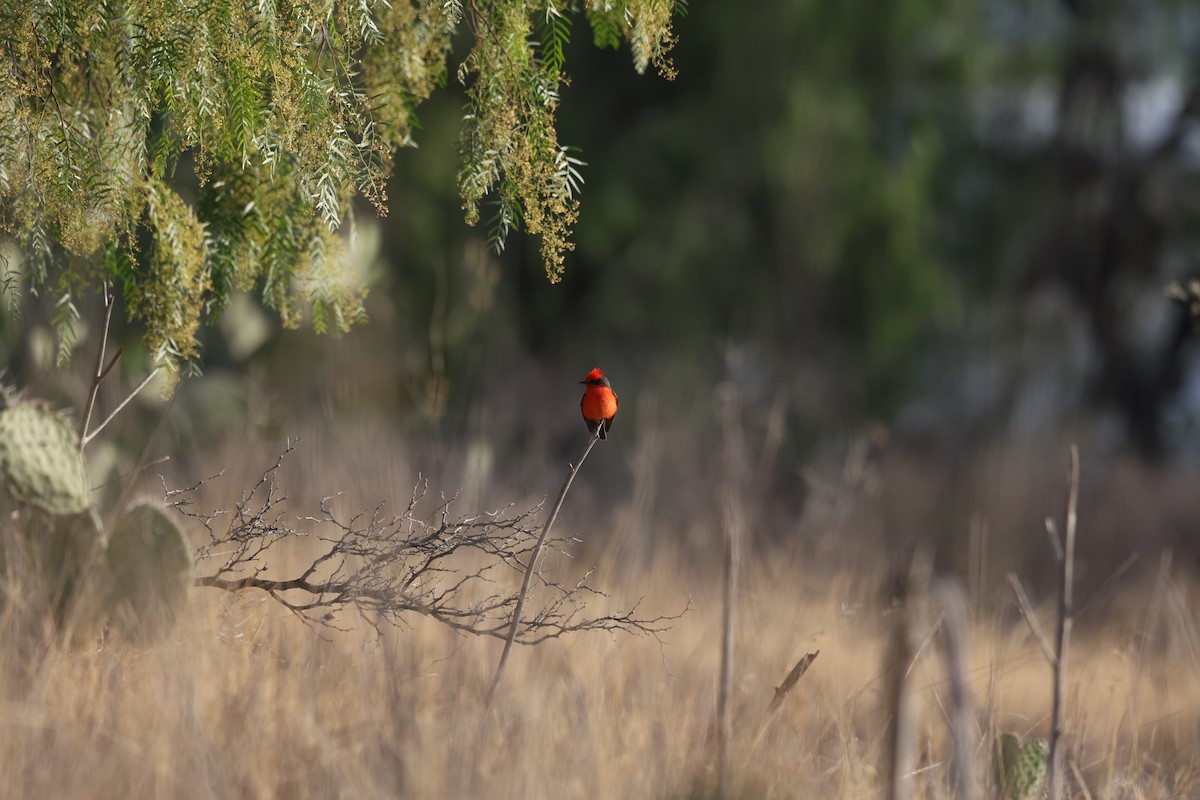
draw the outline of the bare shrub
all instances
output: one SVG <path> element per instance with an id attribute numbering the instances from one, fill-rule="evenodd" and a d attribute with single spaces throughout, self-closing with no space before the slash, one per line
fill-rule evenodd
<path id="1" fill-rule="evenodd" d="M 429 504 L 427 481 L 418 481 L 406 506 L 397 514 L 387 513 L 383 504 L 347 515 L 335 509 L 335 495 L 321 499 L 319 515 L 291 519 L 287 512 L 289 497 L 282 491 L 278 474 L 285 458 L 296 448 L 290 441 L 276 460 L 230 510 L 205 511 L 198 508 L 199 491 L 206 481 L 184 489 L 166 489 L 166 503 L 203 525 L 209 536 L 196 552 L 196 585 L 234 592 L 261 590 L 309 624 L 338 629 L 341 611 L 355 610 L 378 629 L 381 624 L 401 625 L 408 615 L 423 615 L 464 633 L 506 639 L 520 596 L 505 574 L 523 575 L 538 542 L 541 528 L 535 523 L 543 504 L 519 511 L 511 505 L 495 511 L 458 515 L 451 497 Z M 528 645 L 587 630 L 660 636 L 678 616 L 646 616 L 639 613 L 639 604 L 611 613 L 592 613 L 588 603 L 607 597 L 589 583 L 590 569 L 578 582 L 563 582 L 536 565 L 533 572 L 541 606 L 520 620 L 514 641 Z M 302 540 L 317 548 L 303 567 L 283 576 L 267 562 L 282 560 Z M 577 539 L 551 538 L 544 545 L 562 552 Z"/>

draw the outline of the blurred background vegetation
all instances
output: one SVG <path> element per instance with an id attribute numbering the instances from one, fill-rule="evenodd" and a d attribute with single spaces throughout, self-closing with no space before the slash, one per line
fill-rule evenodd
<path id="1" fill-rule="evenodd" d="M 151 395 L 114 436 L 104 470 L 127 471 L 165 412 L 167 436 L 153 444 L 189 476 L 226 443 L 274 442 L 296 433 L 316 439 L 315 469 L 334 451 L 351 461 L 359 444 L 384 450 L 371 475 L 404 496 L 417 470 L 479 502 L 549 492 L 586 433 L 577 411 L 580 377 L 602 365 L 624 402 L 613 433 L 570 515 L 602 515 L 622 537 L 692 540 L 696 515 L 715 508 L 715 485 L 729 478 L 715 400 L 720 386 L 734 393 L 745 437 L 743 480 L 760 537 L 805 541 L 810 553 L 830 556 L 842 529 L 888 546 L 917 535 L 937 538 L 946 558 L 961 565 L 982 530 L 1028 566 L 1047 563 L 1039 522 L 1060 504 L 1066 441 L 1080 441 L 1084 456 L 1082 557 L 1100 569 L 1138 547 L 1186 547 L 1199 509 L 1189 481 L 1197 460 L 1200 379 L 1187 309 L 1167 297 L 1167 286 L 1197 274 L 1200 199 L 1200 9 L 1186 2 L 968 0 L 695 3 L 676 24 L 675 81 L 633 71 L 627 53 L 596 49 L 580 22 L 569 45 L 558 135 L 584 162 L 581 212 L 561 283 L 548 283 L 536 240 L 515 236 L 499 255 L 488 248 L 486 225 L 466 226 L 455 181 L 464 96 L 453 80 L 418 108 L 417 148 L 398 151 L 383 219 L 362 203 L 351 258 L 370 284 L 368 321 L 340 339 L 287 330 L 247 296 L 236 296 L 223 322 L 203 332 L 202 377 L 184 380 L 171 404 Z M 0 309 L 0 336 L 10 381 L 77 409 L 85 398 L 100 301 L 88 297 L 72 369 L 54 371 L 50 300 L 27 297 L 21 316 Z M 122 328 L 124 387 L 105 387 L 109 407 L 146 373 L 135 330 Z"/>

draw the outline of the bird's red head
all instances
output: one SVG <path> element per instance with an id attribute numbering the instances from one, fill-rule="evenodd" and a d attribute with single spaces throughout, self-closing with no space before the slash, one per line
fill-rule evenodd
<path id="1" fill-rule="evenodd" d="M 605 376 L 602 370 L 598 367 L 592 369 L 586 376 L 582 382 L 585 383 L 602 380 Z"/>

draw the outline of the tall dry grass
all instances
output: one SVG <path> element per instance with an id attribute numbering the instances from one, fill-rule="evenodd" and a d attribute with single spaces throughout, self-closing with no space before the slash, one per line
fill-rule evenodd
<path id="1" fill-rule="evenodd" d="M 0 652 L 0 768 L 6 797 L 183 798 L 417 797 L 610 798 L 702 796 L 712 777 L 720 604 L 716 582 L 679 572 L 666 552 L 635 586 L 615 586 L 613 603 L 646 593 L 648 604 L 667 609 L 691 595 L 694 609 L 677 623 L 664 647 L 649 639 L 578 637 L 517 650 L 490 715 L 483 704 L 500 643 L 460 637 L 423 620 L 379 638 L 366 627 L 321 638 L 270 601 L 199 592 L 192 614 L 169 640 L 148 648 L 111 640 L 65 650 L 50 640 Z M 762 562 L 747 566 L 739 611 L 738 670 L 733 684 L 732 797 L 881 797 L 886 721 L 883 654 L 889 610 L 865 601 L 871 576 L 845 573 L 810 582 L 803 570 L 785 572 Z M 1123 619 L 1079 627 L 1068 688 L 1068 752 L 1094 797 L 1195 797 L 1199 791 L 1196 745 L 1200 713 L 1200 659 L 1195 648 L 1194 589 L 1163 575 L 1156 610 L 1142 592 L 1131 592 Z M 1044 736 L 1050 704 L 1049 669 L 1022 626 L 983 611 L 972 626 L 965 671 L 981 735 L 988 727 Z M 930 645 L 909 668 L 917 711 L 917 797 L 952 797 L 944 716 L 949 684 Z M 821 654 L 759 736 L 774 690 L 800 655 L 817 648 Z"/>
<path id="2" fill-rule="evenodd" d="M 552 568 L 573 574 L 598 562 L 594 583 L 608 590 L 613 609 L 643 598 L 644 612 L 675 613 L 690 600 L 691 609 L 663 639 L 582 635 L 515 650 L 490 711 L 484 702 L 503 642 L 462 636 L 421 618 L 378 636 L 367 620 L 340 619 L 345 631 L 312 630 L 267 598 L 196 589 L 189 615 L 166 641 L 145 648 L 110 638 L 68 648 L 0 617 L 0 796 L 19 798 L 710 798 L 715 781 L 721 618 L 720 509 L 700 502 L 650 503 L 633 491 L 633 506 L 610 506 L 584 493 L 569 497 L 562 526 L 586 541 L 574 561 L 556 555 Z M 889 715 L 887 645 L 897 611 L 886 588 L 892 566 L 878 542 L 863 505 L 833 497 L 825 518 L 763 518 L 761 497 L 746 497 L 748 537 L 738 585 L 726 796 L 741 798 L 875 798 L 885 793 Z M 1145 557 L 1140 568 L 1083 610 L 1075 630 L 1066 689 L 1066 745 L 1070 797 L 1151 798 L 1200 797 L 1200 633 L 1197 623 L 1200 589 L 1171 558 Z M 990 736 L 1000 730 L 1045 737 L 1051 708 L 1051 672 L 999 574 L 1038 556 L 1015 557 L 999 522 L 976 548 L 993 554 L 987 569 L 971 569 L 968 622 L 960 653 L 979 769 L 988 771 Z M 414 472 L 400 447 L 381 451 L 379 435 L 365 431 L 313 435 L 302 445 L 288 479 L 296 517 L 312 511 L 323 494 L 353 486 L 350 505 L 407 497 Z M 917 798 L 954 798 L 949 730 L 951 684 L 933 625 L 918 626 L 912 662 L 901 665 L 911 691 L 916 737 L 912 782 Z M 228 469 L 224 481 L 205 488 L 211 507 L 227 506 L 258 477 L 270 451 L 234 442 L 213 457 Z M 677 497 L 682 477 L 640 449 L 609 442 L 587 465 L 601 472 L 626 455 L 637 487 L 654 474 L 669 475 Z M 821 653 L 775 710 L 774 691 L 802 655 Z M 1045 630 L 1053 630 L 1053 597 L 1032 579 L 1033 604 Z M 486 507 L 497 490 L 480 482 L 463 501 Z M 898 528 L 910 510 L 900 506 L 879 518 Z M 1086 493 L 1081 510 L 1081 546 L 1090 532 Z M 901 487 L 893 502 L 914 501 L 917 491 Z M 801 538 L 760 534 L 765 530 L 800 532 Z M 1003 504 L 1003 485 L 990 485 Z"/>

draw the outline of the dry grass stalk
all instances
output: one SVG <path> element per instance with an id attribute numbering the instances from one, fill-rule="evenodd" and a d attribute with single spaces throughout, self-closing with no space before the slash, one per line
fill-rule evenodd
<path id="1" fill-rule="evenodd" d="M 28 659 L 10 649 L 0 654 L 0 708 L 5 709 L 7 734 L 0 737 L 0 768 L 7 797 L 113 800 L 141 797 L 204 800 L 211 798 L 556 798 L 713 798 L 693 788 L 712 760 L 712 701 L 717 655 L 713 640 L 720 623 L 720 587 L 680 568 L 687 555 L 667 541 L 640 583 L 621 575 L 614 591 L 651 594 L 646 601 L 672 605 L 694 594 L 697 608 L 673 628 L 665 651 L 646 638 L 571 636 L 527 652 L 515 647 L 491 715 L 481 724 L 480 709 L 502 640 L 458 635 L 423 617 L 377 635 L 357 619 L 355 631 L 314 636 L 271 603 L 209 591 L 196 592 L 195 607 L 166 644 L 145 650 L 114 642 L 73 650 L 53 646 Z M 826 586 L 821 563 L 780 574 L 775 552 L 743 564 L 738 622 L 749 634 L 738 641 L 739 666 L 782 664 L 779 649 L 800 631 L 823 631 L 820 658 L 794 687 L 751 759 L 735 744 L 731 799 L 881 798 L 886 778 L 875 769 L 879 753 L 882 640 L 878 626 L 845 615 L 848 591 L 868 596 L 862 572 L 848 572 Z M 1072 637 L 1073 664 L 1071 695 L 1088 714 L 1088 730 L 1070 714 L 1071 745 L 1093 797 L 1200 798 L 1200 756 L 1194 744 L 1200 688 L 1194 650 L 1149 643 L 1142 668 L 1134 668 L 1150 605 L 1145 593 L 1130 591 L 1107 620 L 1094 608 L 1099 636 Z M 1001 667 L 991 673 L 997 726 L 1024 734 L 1050 706 L 1048 670 L 1002 626 L 973 626 L 968 657 L 982 660 L 994 653 Z M 762 714 L 778 682 L 740 680 L 732 702 Z M 909 676 L 921 714 L 938 714 L 936 677 L 918 665 Z M 917 797 L 945 800 L 958 797 L 936 766 L 916 787 Z M 1195 609 L 1200 588 L 1182 573 L 1169 588 Z M 971 697 L 983 706 L 988 679 L 976 669 Z M 515 593 L 521 577 L 515 572 L 497 578 Z M 525 622 L 543 592 L 537 575 Z M 1176 620 L 1194 637 L 1195 614 Z M 1071 796 L 1086 797 L 1069 777 Z"/>
<path id="2" fill-rule="evenodd" d="M 744 451 L 741 433 L 740 402 L 735 384 L 728 382 L 718 390 L 719 415 L 721 423 L 726 474 L 722 502 L 724 535 L 721 632 L 721 653 L 716 712 L 717 718 L 717 796 L 724 796 L 730 771 L 730 749 L 732 738 L 732 723 L 733 665 L 739 566 L 741 558 L 743 509 L 741 500 L 744 457 Z"/>
<path id="3" fill-rule="evenodd" d="M 957 796 L 961 800 L 978 800 L 980 792 L 975 761 L 976 741 L 971 703 L 967 691 L 966 667 L 964 661 L 968 623 L 965 600 L 959 587 L 950 580 L 939 580 L 934 587 L 934 594 L 942 613 L 941 630 L 946 671 L 950 687 L 949 729 L 953 744 L 952 773 Z"/>
<path id="4" fill-rule="evenodd" d="M 736 617 L 737 573 L 740 560 L 739 535 L 735 530 L 727 528 L 723 564 L 722 612 L 721 619 L 721 654 L 717 701 L 717 740 L 718 796 L 723 796 L 729 774 L 730 760 L 729 750 L 732 737 L 732 709 L 730 700 L 733 692 L 733 666 Z"/>
<path id="5" fill-rule="evenodd" d="M 765 718 L 762 723 L 751 747 L 750 752 L 757 750 L 779 711 L 785 698 L 799 681 L 807 672 L 821 651 L 814 651 L 803 656 L 799 659 L 779 686 L 775 688 L 773 696 L 767 709 Z"/>
<path id="6" fill-rule="evenodd" d="M 913 778 L 912 767 L 915 756 L 915 741 L 916 715 L 907 678 L 908 667 L 915 654 L 915 639 L 909 617 L 910 610 L 905 606 L 896 612 L 893 630 L 886 658 L 886 695 L 891 717 L 886 744 L 886 763 L 884 773 L 888 800 L 910 800 L 913 794 Z"/>
<path id="7" fill-rule="evenodd" d="M 1092 795 L 1088 788 L 1087 784 L 1074 759 L 1070 759 L 1068 763 L 1070 767 L 1077 786 L 1084 797 L 1084 800 L 1093 800 Z"/>
<path id="8" fill-rule="evenodd" d="M 776 688 L 767 713 L 771 715 L 776 713 L 787 695 L 799 680 L 808 670 L 821 651 L 815 651 L 800 658 L 780 686 Z"/>
<path id="9" fill-rule="evenodd" d="M 894 613 L 894 621 L 889 645 L 885 651 L 885 701 L 891 717 L 885 744 L 883 776 L 887 800 L 910 800 L 913 796 L 917 714 L 912 688 L 908 680 L 910 669 L 924 647 L 922 639 L 924 594 L 929 582 L 929 563 L 923 552 L 917 551 L 906 573 L 890 582 L 898 587 L 899 604 Z"/>
<path id="10" fill-rule="evenodd" d="M 1007 580 L 1012 588 L 1022 615 L 1048 663 L 1053 669 L 1058 661 L 1055 653 L 1043 632 L 1027 595 L 1019 579 L 1015 574 L 1010 572 L 1007 576 Z"/>
<path id="11" fill-rule="evenodd" d="M 1079 456 L 1077 446 L 1071 445 L 1062 555 L 1059 562 L 1060 574 L 1054 670 L 1054 685 L 1049 742 L 1048 769 L 1048 780 L 1051 800 L 1059 800 L 1062 793 L 1063 756 L 1062 745 L 1063 722 L 1070 635 L 1073 623 L 1073 568 L 1076 532 L 1078 488 L 1079 480 Z"/>

